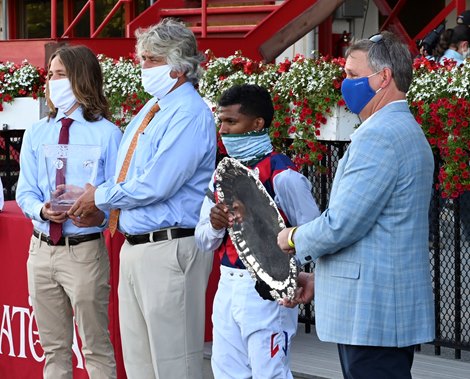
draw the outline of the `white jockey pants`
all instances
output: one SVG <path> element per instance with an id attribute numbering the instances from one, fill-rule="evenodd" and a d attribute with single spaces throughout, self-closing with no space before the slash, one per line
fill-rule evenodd
<path id="1" fill-rule="evenodd" d="M 297 330 L 298 308 L 291 309 L 280 306 L 274 301 L 263 300 L 256 291 L 254 287 L 255 283 L 246 270 L 232 269 L 221 265 L 221 275 L 217 292 L 214 299 L 212 320 L 213 324 L 212 368 L 215 379 L 291 379 L 292 375 L 289 367 L 291 341 Z"/>

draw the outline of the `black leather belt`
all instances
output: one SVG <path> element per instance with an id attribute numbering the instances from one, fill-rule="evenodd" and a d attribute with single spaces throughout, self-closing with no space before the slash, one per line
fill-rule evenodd
<path id="1" fill-rule="evenodd" d="M 72 246 L 80 244 L 80 243 L 95 240 L 101 238 L 101 233 L 95 233 L 83 235 L 78 235 L 66 237 L 61 237 L 55 245 L 49 237 L 41 233 L 36 230 L 33 230 L 33 235 L 38 238 L 45 242 L 49 245 L 62 246 L 66 246 L 66 241 L 68 238 L 68 244 Z"/>
<path id="2" fill-rule="evenodd" d="M 168 230 L 171 235 L 171 239 L 183 238 L 186 237 L 193 236 L 195 229 L 193 228 L 189 229 L 175 228 L 173 229 L 169 229 L 161 230 L 150 233 L 145 234 L 135 235 L 124 234 L 125 238 L 131 245 L 135 245 L 139 244 L 148 243 L 152 241 L 155 242 L 161 241 L 168 240 Z"/>

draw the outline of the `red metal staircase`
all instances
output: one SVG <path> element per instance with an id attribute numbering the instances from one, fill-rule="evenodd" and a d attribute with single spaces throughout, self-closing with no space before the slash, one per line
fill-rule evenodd
<path id="1" fill-rule="evenodd" d="M 237 50 L 242 50 L 243 54 L 253 59 L 272 61 L 275 57 L 326 19 L 345 0 L 286 0 L 282 2 L 251 0 L 203 0 L 196 2 L 200 7 L 194 7 L 184 8 L 184 1 L 164 0 L 159 0 L 131 22 L 127 29 L 127 36 L 132 36 L 138 27 L 146 27 L 165 17 L 172 17 L 181 19 L 192 29 L 198 39 L 200 50 L 211 49 L 216 56 L 226 56 L 232 54 Z"/>
<path id="2" fill-rule="evenodd" d="M 374 1 L 381 15 L 387 19 L 380 25 L 380 30 L 389 30 L 400 36 L 409 46 L 411 51 L 417 54 L 418 52 L 416 46 L 415 41 L 423 38 L 445 20 L 449 16 L 451 12 L 455 10 L 457 15 L 463 12 L 466 7 L 466 0 L 453 0 L 447 1 L 447 5 L 436 15 L 432 19 L 426 26 L 415 35 L 411 36 L 400 20 L 400 13 L 408 1 L 406 0 L 402 0 L 392 1 L 393 5 L 390 4 L 390 0 L 374 0 Z M 418 18 L 421 15 L 417 14 Z"/>
<path id="3" fill-rule="evenodd" d="M 244 0 L 235 1 L 233 0 L 203 0 L 198 8 L 175 8 L 159 9 L 159 14 L 161 18 L 169 17 L 178 18 L 185 22 L 192 30 L 198 38 L 204 38 L 208 36 L 223 38 L 243 37 L 247 33 L 254 29 L 262 20 L 278 9 L 281 5 L 276 5 L 274 1 Z M 128 28 L 132 30 L 133 23 L 131 23 Z"/>
<path id="4" fill-rule="evenodd" d="M 60 36 L 57 31 L 58 0 L 51 0 L 51 39 L 37 41 L 21 40 L 0 41 L 0 56 L 2 60 L 22 61 L 26 59 L 37 65 L 44 65 L 49 50 L 53 49 L 56 43 L 85 44 L 97 52 L 112 57 L 126 56 L 134 51 L 134 34 L 136 29 L 147 27 L 166 17 L 174 17 L 182 20 L 193 30 L 197 38 L 200 50 L 212 50 L 216 56 L 229 56 L 237 50 L 242 50 L 244 55 L 253 59 L 272 61 L 284 50 L 326 19 L 345 0 L 286 0 L 282 1 L 244 0 L 159 0 L 135 17 L 132 11 L 134 0 L 118 0 L 113 8 L 96 28 L 95 1 L 89 0 L 76 15 L 70 14 L 71 0 L 63 0 L 64 10 L 64 32 Z M 100 34 L 111 19 L 121 8 L 125 13 L 125 38 L 100 38 Z M 74 33 L 75 26 L 88 16 L 89 20 L 89 37 L 77 37 Z"/>

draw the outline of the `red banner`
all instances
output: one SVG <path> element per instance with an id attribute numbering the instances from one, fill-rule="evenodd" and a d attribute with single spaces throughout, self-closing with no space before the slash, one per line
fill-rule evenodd
<path id="1" fill-rule="evenodd" d="M 26 265 L 30 240 L 32 232 L 32 225 L 29 219 L 25 218 L 15 201 L 7 201 L 0 216 L 0 378 L 31 379 L 42 378 L 44 355 L 40 343 L 34 316 L 28 295 Z M 119 273 L 119 253 L 124 237 L 118 233 L 112 238 L 105 232 L 106 241 L 110 258 L 110 278 L 111 290 L 109 308 L 109 330 L 115 351 L 118 379 L 126 379 L 123 362 L 119 326 L 117 288 Z M 206 341 L 210 341 L 212 336 L 212 327 L 210 319 L 212 311 L 212 302 L 217 286 L 219 275 L 218 261 L 215 259 L 213 271 L 210 278 L 206 298 Z M 84 359 L 80 349 L 80 342 L 76 331 L 74 336 L 73 355 L 74 379 L 88 379 L 84 366 Z"/>

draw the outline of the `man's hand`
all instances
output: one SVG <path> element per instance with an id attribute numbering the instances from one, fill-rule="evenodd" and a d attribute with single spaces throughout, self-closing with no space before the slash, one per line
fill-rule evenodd
<path id="1" fill-rule="evenodd" d="M 280 249 L 284 252 L 288 254 L 293 254 L 295 253 L 295 249 L 288 245 L 288 239 L 290 231 L 294 228 L 285 228 L 278 233 L 277 239 L 277 243 Z"/>
<path id="2" fill-rule="evenodd" d="M 100 226 L 103 222 L 105 217 L 105 213 L 100 210 L 96 211 L 98 212 L 94 212 L 90 213 L 83 217 L 69 216 L 75 226 L 80 227 L 87 227 Z"/>
<path id="3" fill-rule="evenodd" d="M 41 210 L 41 218 L 57 223 L 63 223 L 68 220 L 68 216 L 67 212 L 61 211 L 52 211 L 51 208 L 51 204 L 50 202 L 46 202 L 43 206 Z"/>
<path id="4" fill-rule="evenodd" d="M 295 294 L 294 299 L 290 300 L 286 298 L 279 301 L 279 304 L 289 308 L 293 308 L 299 304 L 305 304 L 309 303 L 313 300 L 314 294 L 314 273 L 300 272 L 297 279 L 297 288 Z"/>
<path id="5" fill-rule="evenodd" d="M 99 212 L 99 210 L 96 206 L 94 200 L 94 195 L 97 188 L 88 183 L 85 185 L 85 191 L 76 201 L 67 213 L 70 216 L 80 217 L 81 218 L 86 219 L 86 217 L 95 213 Z"/>
<path id="6" fill-rule="evenodd" d="M 210 220 L 211 224 L 214 229 L 219 230 L 233 226 L 234 216 L 229 212 L 229 208 L 223 203 L 218 203 L 211 209 L 210 214 Z"/>

